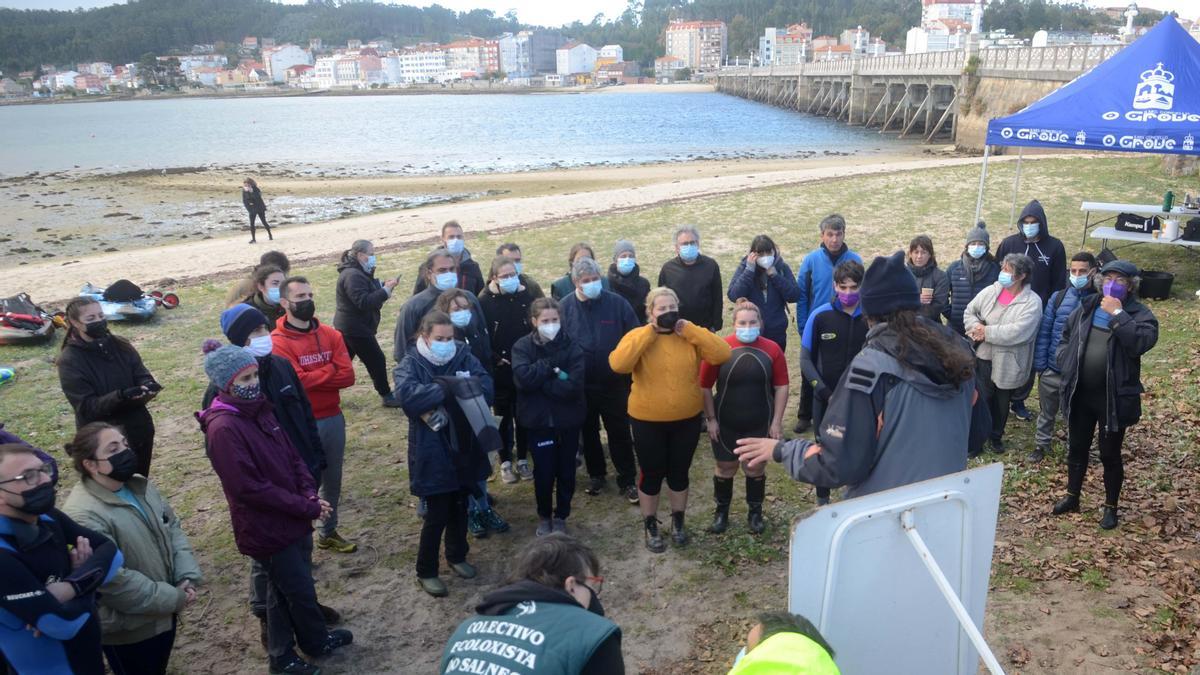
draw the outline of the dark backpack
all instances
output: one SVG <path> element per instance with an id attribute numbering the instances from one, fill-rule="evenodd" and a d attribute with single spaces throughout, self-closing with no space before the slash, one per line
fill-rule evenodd
<path id="1" fill-rule="evenodd" d="M 111 302 L 129 302 L 141 299 L 144 295 L 142 289 L 132 282 L 122 278 L 106 288 L 103 294 L 105 300 Z"/>

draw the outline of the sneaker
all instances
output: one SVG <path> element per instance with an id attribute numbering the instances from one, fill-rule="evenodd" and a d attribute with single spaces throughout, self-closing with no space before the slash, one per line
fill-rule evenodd
<path id="1" fill-rule="evenodd" d="M 552 521 L 550 518 L 539 518 L 539 524 L 534 534 L 538 537 L 546 536 L 554 531 Z"/>
<path id="2" fill-rule="evenodd" d="M 588 486 L 585 490 L 585 493 L 591 496 L 596 496 L 601 493 L 606 484 L 606 477 L 593 477 L 589 479 Z"/>
<path id="3" fill-rule="evenodd" d="M 657 518 L 654 516 L 649 516 L 644 519 L 644 530 L 645 544 L 648 550 L 654 553 L 663 553 L 667 549 L 659 531 Z"/>
<path id="4" fill-rule="evenodd" d="M 353 553 L 358 549 L 356 544 L 346 540 L 335 531 L 327 535 L 318 537 L 318 548 L 326 550 L 331 550 L 340 553 Z"/>
<path id="5" fill-rule="evenodd" d="M 320 668 L 303 660 L 293 652 L 277 658 L 269 659 L 269 673 L 273 674 L 306 675 L 319 675 L 321 671 Z"/>
<path id="6" fill-rule="evenodd" d="M 320 610 L 327 626 L 330 625 L 338 625 L 341 621 L 341 616 L 338 611 L 330 607 L 318 603 L 318 607 Z"/>
<path id="7" fill-rule="evenodd" d="M 448 596 L 448 589 L 443 581 L 438 577 L 430 578 L 418 578 L 418 583 L 422 590 L 434 597 L 444 597 Z"/>
<path id="8" fill-rule="evenodd" d="M 507 484 L 514 484 L 520 481 L 520 477 L 513 471 L 512 462 L 510 461 L 506 461 L 501 464 L 500 475 L 503 482 Z"/>
<path id="9" fill-rule="evenodd" d="M 516 471 L 521 478 L 525 480 L 533 480 L 533 472 L 527 460 L 517 460 Z"/>
<path id="10" fill-rule="evenodd" d="M 622 489 L 622 493 L 625 499 L 631 504 L 638 504 L 640 500 L 637 487 L 631 484 Z"/>
<path id="11" fill-rule="evenodd" d="M 474 579 L 478 574 L 477 568 L 465 561 L 456 563 L 451 563 L 450 566 L 454 573 L 461 578 L 468 579 Z"/>
<path id="12" fill-rule="evenodd" d="M 793 428 L 793 432 L 799 434 L 806 432 L 811 426 L 811 418 L 799 418 Z"/>
<path id="13" fill-rule="evenodd" d="M 398 408 L 402 407 L 402 403 L 396 396 L 395 392 L 393 392 L 381 397 L 383 407 L 390 408 Z"/>
<path id="14" fill-rule="evenodd" d="M 488 528 L 482 517 L 482 512 L 478 511 L 471 511 L 468 515 L 467 524 L 469 533 L 476 538 L 486 538 L 488 534 Z"/>
<path id="15" fill-rule="evenodd" d="M 503 533 L 509 531 L 510 525 L 493 509 L 489 508 L 479 513 L 483 524 L 490 532 Z"/>
<path id="16" fill-rule="evenodd" d="M 1048 448 L 1041 446 L 1036 446 L 1034 450 L 1029 453 L 1026 458 L 1027 462 L 1035 464 L 1040 463 L 1044 458 Z"/>
<path id="17" fill-rule="evenodd" d="M 564 519 L 560 518 L 552 518 L 552 528 L 553 532 L 562 533 L 567 534 L 567 527 Z"/>
<path id="18" fill-rule="evenodd" d="M 334 651 L 353 642 L 353 635 L 350 630 L 342 629 L 336 629 L 328 632 L 328 633 L 318 652 L 308 655 L 314 657 L 320 657 L 329 655 Z"/>
<path id="19" fill-rule="evenodd" d="M 1033 419 L 1034 415 L 1030 410 L 1028 410 L 1024 402 L 1016 402 L 1010 408 L 1012 414 L 1023 421 L 1028 421 Z"/>

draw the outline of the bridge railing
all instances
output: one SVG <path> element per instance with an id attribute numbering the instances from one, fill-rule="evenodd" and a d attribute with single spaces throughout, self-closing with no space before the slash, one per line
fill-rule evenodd
<path id="1" fill-rule="evenodd" d="M 962 49 L 911 54 L 901 54 L 864 58 L 859 61 L 859 74 L 910 74 L 914 73 L 934 75 L 952 75 L 961 73 L 964 65 L 965 53 Z"/>
<path id="2" fill-rule="evenodd" d="M 1124 45 L 1069 45 L 1065 46 L 1029 47 L 1007 49 L 1000 48 L 981 50 L 980 55 L 981 59 L 980 70 L 993 71 L 1013 71 L 1036 72 L 1057 71 L 1082 72 L 1099 64 L 1119 51 Z"/>

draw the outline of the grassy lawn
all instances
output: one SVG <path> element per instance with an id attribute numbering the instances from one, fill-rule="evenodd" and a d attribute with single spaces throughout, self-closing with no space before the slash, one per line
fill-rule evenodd
<path id="1" fill-rule="evenodd" d="M 1162 325 L 1159 345 L 1143 359 L 1146 415 L 1126 440 L 1127 476 L 1122 528 L 1108 533 L 1097 529 L 1102 492 L 1098 465 L 1088 474 L 1082 514 L 1052 520 L 1048 513 L 1064 482 L 1062 443 L 1056 445 L 1052 459 L 1032 468 L 1019 461 L 1032 446 L 1033 424 L 1010 420 L 1006 476 L 987 625 L 989 643 L 1012 672 L 1094 672 L 1099 668 L 1183 673 L 1199 659 L 1197 586 L 1200 406 L 1196 372 L 1200 365 L 1197 258 L 1181 250 L 1144 246 L 1120 252 L 1141 266 L 1176 274 L 1173 298 L 1149 303 Z M 757 539 L 745 532 L 742 482 L 736 483 L 732 528 L 721 538 L 702 532 L 711 512 L 711 452 L 702 439 L 692 472 L 691 547 L 657 556 L 644 551 L 637 512 L 611 492 L 594 498 L 578 492 L 570 526 L 596 549 L 606 569 L 605 606 L 623 629 L 628 671 L 662 673 L 725 673 L 755 612 L 785 606 L 787 523 L 814 503 L 811 488 L 791 481 L 772 465 L 768 485 L 768 532 Z M 316 574 L 321 601 L 343 610 L 357 644 L 327 664 L 330 672 L 430 672 L 446 639 L 482 594 L 504 578 L 506 566 L 536 526 L 531 485 L 491 483 L 513 532 L 472 543 L 471 559 L 481 567 L 481 578 L 468 582 L 446 576 L 452 596 L 434 601 L 415 588 L 413 566 L 419 523 L 408 491 L 405 458 L 407 423 L 399 411 L 383 409 L 360 365 L 357 384 L 342 396 L 349 431 L 341 532 L 360 543 L 360 552 L 346 557 L 318 552 Z M 524 250 L 526 270 L 546 286 L 565 271 L 566 250 L 577 240 L 591 241 L 606 264 L 616 238 L 634 240 L 643 272 L 654 282 L 659 266 L 671 256 L 672 226 L 686 222 L 700 225 L 704 252 L 719 259 L 726 281 L 755 234 L 770 233 L 793 269 L 817 241 L 817 222 L 829 212 L 841 212 L 849 224 L 848 243 L 866 257 L 893 252 L 918 233 L 932 235 L 944 267 L 960 253 L 974 208 L 977 169 L 949 168 L 760 190 L 575 221 L 494 237 L 468 232 L 468 245 L 484 268 L 500 241 L 517 240 Z M 248 565 L 233 546 L 225 501 L 206 457 L 194 415 L 206 384 L 199 351 L 203 338 L 220 336 L 218 321 L 227 280 L 179 289 L 184 304 L 147 325 L 117 325 L 116 331 L 132 339 L 165 390 L 151 406 L 159 432 L 153 478 L 181 515 L 208 578 L 201 600 L 184 614 L 173 666 L 177 673 L 262 670 L 264 659 L 245 601 Z M 1072 253 L 1080 248 L 1083 200 L 1154 204 L 1167 189 L 1196 188 L 1162 175 L 1158 158 L 1093 159 L 1027 162 L 1019 199 L 1041 198 L 1052 231 Z M 16 381 L 0 386 L 0 419 L 8 428 L 60 457 L 74 422 L 52 367 L 57 345 L 40 348 L 0 347 L 0 363 L 17 367 Z M 984 211 L 994 246 L 1014 229 L 1007 224 L 1014 166 L 993 166 Z M 294 271 L 314 280 L 319 318 L 332 318 L 335 272 L 333 260 Z M 409 288 L 422 250 L 380 251 L 380 274 L 404 271 L 401 289 Z M 390 355 L 392 328 L 401 300 L 387 304 L 379 341 Z M 798 376 L 798 341 L 793 334 L 788 347 L 794 377 Z M 77 480 L 66 470 L 64 487 Z"/>

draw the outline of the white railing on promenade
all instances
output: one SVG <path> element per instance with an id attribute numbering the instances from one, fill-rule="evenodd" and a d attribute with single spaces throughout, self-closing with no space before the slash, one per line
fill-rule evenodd
<path id="1" fill-rule="evenodd" d="M 1037 72 L 1052 71 L 1082 72 L 1096 66 L 1119 51 L 1124 45 L 1070 45 L 1066 46 L 1032 47 L 1008 49 L 999 48 L 982 50 L 980 68 L 984 70 Z"/>

